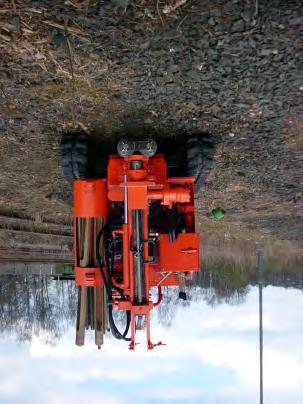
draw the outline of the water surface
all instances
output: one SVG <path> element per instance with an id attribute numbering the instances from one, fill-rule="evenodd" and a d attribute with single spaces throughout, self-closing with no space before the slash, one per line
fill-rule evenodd
<path id="1" fill-rule="evenodd" d="M 166 344 L 147 353 L 143 334 L 138 334 L 140 343 L 134 352 L 128 351 L 127 344 L 116 340 L 107 333 L 101 351 L 95 347 L 93 331 L 86 333 L 85 345 L 81 347 L 75 346 L 75 332 L 77 301 L 77 290 L 72 280 L 59 280 L 58 275 L 68 271 L 67 266 L 12 263 L 2 266 L 0 282 L 0 403 L 146 403 L 257 403 L 259 398 L 258 289 L 254 267 L 237 266 L 228 261 L 209 262 L 207 272 L 203 271 L 187 286 L 188 301 L 179 301 L 177 289 L 164 290 L 164 302 L 154 313 L 152 319 L 152 342 L 161 341 Z M 264 403 L 303 403 L 303 285 L 300 266 L 278 265 L 276 261 L 271 261 L 266 267 L 265 286 L 263 290 L 264 330 Z"/>

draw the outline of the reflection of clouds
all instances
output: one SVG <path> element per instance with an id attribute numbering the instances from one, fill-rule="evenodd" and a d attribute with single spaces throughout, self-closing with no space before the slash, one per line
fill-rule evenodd
<path id="1" fill-rule="evenodd" d="M 258 401 L 258 290 L 252 287 L 244 304 L 239 306 L 219 305 L 215 309 L 202 302 L 192 302 L 190 307 L 178 307 L 172 327 L 164 328 L 161 324 L 153 328 L 153 340 L 167 342 L 167 346 L 157 348 L 151 352 L 145 352 L 144 335 L 140 335 L 142 343 L 135 353 L 128 351 L 127 344 L 108 338 L 101 351 L 96 350 L 93 340 L 82 348 L 74 346 L 74 329 L 69 329 L 57 346 L 44 345 L 43 338 L 35 337 L 30 345 L 16 346 L 12 340 L 0 340 L 0 402 L 84 403 L 126 403 L 149 402 L 154 403 L 164 401 L 194 403 L 206 402 L 223 403 L 249 403 Z M 264 389 L 266 401 L 278 403 L 286 402 L 299 403 L 303 402 L 303 349 L 302 345 L 303 325 L 303 294 L 300 290 L 267 287 L 264 292 Z M 158 320 L 155 314 L 153 324 Z"/>
<path id="2" fill-rule="evenodd" d="M 192 338 L 190 352 L 194 351 L 201 360 L 216 367 L 224 367 L 233 369 L 242 386 L 257 389 L 259 364 L 258 347 L 258 293 L 257 288 L 252 288 L 244 305 L 238 307 L 234 306 L 222 305 L 213 310 L 208 306 L 203 306 L 200 311 L 198 302 L 190 309 L 186 321 L 195 325 L 195 329 L 188 329 L 191 336 L 195 333 L 199 335 L 199 339 Z M 267 287 L 264 291 L 264 368 L 266 387 L 281 390 L 292 388 L 303 388 L 303 349 L 302 345 L 303 325 L 303 314 L 301 309 L 303 305 L 303 293 L 299 290 L 289 290 L 281 288 Z M 174 328 L 176 332 L 176 326 L 182 327 L 179 315 Z M 200 317 L 201 321 L 198 326 L 194 320 Z"/>
<path id="3" fill-rule="evenodd" d="M 196 388 L 188 387 L 184 386 L 184 387 L 175 386 L 172 388 L 164 387 L 156 390 L 151 388 L 144 391 L 144 395 L 141 395 L 149 402 L 158 402 L 160 403 L 164 401 L 170 401 L 175 403 L 181 400 L 184 402 L 184 400 L 192 402 L 197 402 L 201 396 L 201 391 L 198 386 Z"/>

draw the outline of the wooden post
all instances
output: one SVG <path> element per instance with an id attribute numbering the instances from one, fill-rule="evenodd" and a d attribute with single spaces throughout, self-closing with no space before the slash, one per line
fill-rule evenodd
<path id="1" fill-rule="evenodd" d="M 260 381 L 260 401 L 259 399 L 260 404 L 263 404 L 263 293 L 262 291 L 264 279 L 264 258 L 261 252 L 259 250 L 257 255 L 258 261 L 258 276 L 259 298 L 259 363 L 260 369 L 259 373 Z"/>
<path id="2" fill-rule="evenodd" d="M 85 330 L 90 328 L 95 330 L 95 343 L 98 347 L 99 350 L 103 344 L 103 337 L 108 327 L 108 314 L 106 296 L 104 286 L 98 286 L 90 287 L 80 286 L 78 293 L 78 307 L 77 314 L 76 337 L 76 345 L 80 346 L 84 345 L 85 335 Z M 99 231 L 104 225 L 104 218 L 80 218 L 77 223 L 77 229 L 79 262 L 79 266 L 86 267 L 91 265 L 96 266 L 96 238 Z M 102 236 L 99 249 L 99 252 L 102 257 L 103 254 L 103 236 Z"/>
<path id="3" fill-rule="evenodd" d="M 77 314 L 76 335 L 76 345 L 81 346 L 85 345 L 84 344 L 85 334 L 85 329 L 87 313 L 87 287 L 83 286 L 79 286 L 78 291 L 78 303 Z"/>
<path id="4" fill-rule="evenodd" d="M 97 286 L 94 288 L 95 294 L 95 344 L 98 346 L 99 350 L 103 344 L 104 324 L 104 287 L 102 286 Z"/>
<path id="5" fill-rule="evenodd" d="M 109 331 L 109 315 L 107 301 L 107 297 L 105 288 L 102 290 L 104 291 L 103 295 L 104 305 L 103 304 L 104 310 L 104 318 L 103 329 L 103 333 L 106 333 L 104 332 Z"/>

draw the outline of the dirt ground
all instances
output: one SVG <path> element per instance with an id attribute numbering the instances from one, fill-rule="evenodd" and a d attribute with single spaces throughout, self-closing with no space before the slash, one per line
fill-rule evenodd
<path id="1" fill-rule="evenodd" d="M 135 133 L 141 135 L 164 134 L 175 139 L 178 134 L 197 132 L 212 134 L 216 147 L 213 169 L 206 187 L 197 198 L 198 221 L 203 231 L 229 239 L 287 240 L 302 248 L 303 228 L 302 180 L 303 114 L 302 40 L 303 24 L 301 1 L 246 0 L 218 1 L 190 0 L 181 2 L 176 0 L 150 1 L 145 0 L 71 1 L 15 1 L 1 1 L 0 12 L 0 213 L 44 222 L 71 223 L 71 193 L 61 174 L 58 156 L 58 144 L 62 131 L 80 127 L 95 136 L 109 137 L 114 135 Z M 211 209 L 220 206 L 226 210 L 223 221 L 215 222 L 210 217 Z"/>

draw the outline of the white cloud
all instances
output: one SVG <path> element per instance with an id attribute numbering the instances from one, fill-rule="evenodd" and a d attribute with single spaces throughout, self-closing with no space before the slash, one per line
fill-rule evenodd
<path id="1" fill-rule="evenodd" d="M 224 401 L 224 397 L 231 402 L 253 402 L 258 395 L 258 303 L 257 288 L 252 288 L 245 302 L 239 306 L 220 305 L 214 309 L 203 302 L 193 302 L 190 307 L 179 307 L 173 325 L 168 329 L 158 324 L 153 330 L 154 341 L 163 340 L 168 346 L 157 347 L 154 351 L 147 352 L 143 343 L 135 352 L 128 351 L 127 344 L 109 338 L 99 352 L 92 341 L 83 347 L 75 347 L 74 342 L 74 330 L 70 328 L 56 347 L 43 344 L 44 338 L 35 337 L 30 346 L 24 345 L 17 347 L 11 339 L 0 342 L 0 402 L 24 403 L 41 402 L 48 404 L 95 402 L 114 403 L 133 403 L 135 397 L 141 402 L 148 400 L 173 400 L 179 397 L 194 401 L 203 398 L 207 402 Z M 264 387 L 271 403 L 288 396 L 292 398 L 292 403 L 303 402 L 303 348 L 302 344 L 303 326 L 303 293 L 298 290 L 268 287 L 264 291 Z M 227 380 L 221 380 L 221 370 L 225 371 Z M 212 381 L 209 387 L 207 371 L 211 373 Z"/>

